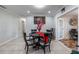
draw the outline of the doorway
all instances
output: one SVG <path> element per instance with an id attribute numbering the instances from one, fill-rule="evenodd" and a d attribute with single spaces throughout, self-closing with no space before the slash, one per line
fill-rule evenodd
<path id="1" fill-rule="evenodd" d="M 59 29 L 60 31 L 59 31 L 60 33 L 59 34 L 61 38 L 60 40 L 65 46 L 67 46 L 68 48 L 71 48 L 72 50 L 77 50 L 77 47 L 76 47 L 78 45 L 78 8 L 74 9 L 69 12 L 61 16 L 60 16 L 58 20 L 60 21 L 61 18 L 61 22 L 59 22 L 60 25 L 59 25 Z M 61 23 L 62 22 L 62 23 Z M 61 33 L 62 32 L 62 33 Z"/>

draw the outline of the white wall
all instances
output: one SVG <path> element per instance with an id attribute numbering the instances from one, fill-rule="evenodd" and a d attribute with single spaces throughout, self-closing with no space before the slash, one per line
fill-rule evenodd
<path id="1" fill-rule="evenodd" d="M 0 10 L 0 44 L 7 41 L 8 40 L 19 37 L 20 35 L 21 37 L 20 33 L 21 31 L 20 28 L 21 30 L 20 25 L 20 20 L 19 22 L 20 18 L 17 16 L 2 10 Z"/>
<path id="2" fill-rule="evenodd" d="M 26 25 L 26 29 L 25 29 L 27 34 L 29 34 L 31 30 L 32 29 L 36 29 L 36 25 L 34 23 L 34 16 L 29 16 L 27 17 L 26 18 L 26 23 L 25 21 Z M 54 28 L 55 26 L 54 27 L 55 23 L 53 17 L 46 16 L 46 21 L 45 19 L 46 23 L 43 27 L 41 31 L 44 32 L 46 31 L 46 29 Z"/>

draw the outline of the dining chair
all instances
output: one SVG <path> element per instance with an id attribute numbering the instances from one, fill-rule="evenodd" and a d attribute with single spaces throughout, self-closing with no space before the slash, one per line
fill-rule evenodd
<path id="1" fill-rule="evenodd" d="M 44 52 L 45 55 L 46 52 L 46 47 L 50 48 L 49 49 L 49 52 L 51 52 L 50 46 L 51 42 L 51 38 L 50 37 L 51 33 L 44 33 L 45 36 L 48 36 L 48 42 L 46 43 L 43 39 L 40 43 L 40 45 Z"/>
<path id="2" fill-rule="evenodd" d="M 53 34 L 51 29 L 47 29 L 46 32 L 51 34 L 49 35 L 51 36 L 49 36 L 52 40 Z"/>
<path id="3" fill-rule="evenodd" d="M 31 33 L 33 34 L 33 33 L 37 32 L 37 29 L 31 29 Z"/>
<path id="4" fill-rule="evenodd" d="M 26 36 L 26 33 L 23 33 L 24 41 L 25 41 L 25 50 L 27 55 L 28 54 L 29 48 L 30 46 L 34 46 L 35 45 L 33 41 L 33 39 L 32 36 Z M 28 49 L 26 50 L 26 49 Z M 27 47 L 27 48 L 26 48 Z"/>

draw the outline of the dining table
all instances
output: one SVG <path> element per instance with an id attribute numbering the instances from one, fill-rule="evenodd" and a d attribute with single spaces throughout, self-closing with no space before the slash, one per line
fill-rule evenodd
<path id="1" fill-rule="evenodd" d="M 37 44 L 33 47 L 36 48 L 38 48 L 38 50 L 41 45 L 40 43 L 42 40 L 44 44 L 45 41 L 45 44 L 48 40 L 48 36 L 47 35 L 46 37 L 44 32 L 37 32 L 29 34 L 33 37 L 33 42 Z"/>

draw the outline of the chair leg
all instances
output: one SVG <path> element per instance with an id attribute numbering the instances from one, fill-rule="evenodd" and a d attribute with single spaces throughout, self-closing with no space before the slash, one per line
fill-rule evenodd
<path id="1" fill-rule="evenodd" d="M 46 53 L 45 49 L 45 45 L 43 49 L 44 51 L 44 55 Z"/>
<path id="2" fill-rule="evenodd" d="M 29 45 L 28 47 L 27 45 L 27 49 L 26 54 L 28 54 Z"/>
<path id="3" fill-rule="evenodd" d="M 28 47 L 25 43 L 25 48 L 24 48 L 26 52 L 27 55 L 28 53 L 29 45 Z M 27 46 L 27 51 L 26 49 Z"/>
<path id="4" fill-rule="evenodd" d="M 49 46 L 49 52 L 51 52 L 50 45 Z"/>
<path id="5" fill-rule="evenodd" d="M 46 53 L 44 48 L 44 55 Z"/>

